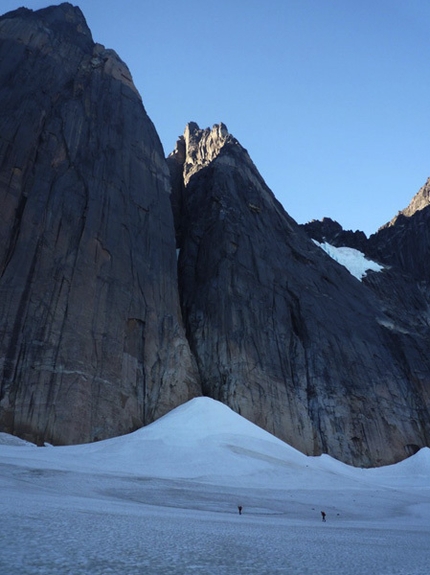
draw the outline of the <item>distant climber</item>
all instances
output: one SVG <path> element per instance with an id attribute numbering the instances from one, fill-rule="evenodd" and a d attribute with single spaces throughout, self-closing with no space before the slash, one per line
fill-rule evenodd
<path id="1" fill-rule="evenodd" d="M 243 507 L 240 505 L 239 504 L 238 509 L 239 515 L 243 514 L 242 513 L 242 511 Z"/>
<path id="2" fill-rule="evenodd" d="M 321 511 L 322 521 L 325 522 L 326 522 L 326 513 L 323 511 Z"/>

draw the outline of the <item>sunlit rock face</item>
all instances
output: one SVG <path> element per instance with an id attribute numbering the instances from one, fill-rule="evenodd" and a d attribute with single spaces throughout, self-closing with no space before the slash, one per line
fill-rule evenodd
<path id="1" fill-rule="evenodd" d="M 190 344 L 197 360 L 204 393 L 225 403 L 241 414 L 307 454 L 327 452 L 343 461 L 364 466 L 390 463 L 404 458 L 419 446 L 426 445 L 430 436 L 428 376 L 430 369 L 427 357 L 419 354 L 419 346 L 386 315 L 382 301 L 367 284 L 358 280 L 321 250 L 285 212 L 266 185 L 245 150 L 222 124 L 203 130 L 194 123 L 188 125 L 168 161 L 172 176 L 172 200 L 179 252 L 179 283 L 183 315 Z"/>
<path id="2" fill-rule="evenodd" d="M 153 420 L 175 406 L 200 393 L 197 373 L 181 323 L 177 286 L 174 230 L 169 198 L 170 188 L 168 171 L 158 136 L 144 109 L 129 71 L 116 53 L 94 42 L 81 11 L 67 3 L 35 12 L 23 8 L 0 17 L 0 429 L 40 442 L 71 443 L 95 440 L 127 432 Z"/>
<path id="3" fill-rule="evenodd" d="M 409 276 L 420 282 L 430 283 L 430 178 L 415 195 L 408 206 L 402 210 L 388 223 L 380 228 L 376 234 L 370 236 L 368 252 L 391 264 L 400 269 Z"/>

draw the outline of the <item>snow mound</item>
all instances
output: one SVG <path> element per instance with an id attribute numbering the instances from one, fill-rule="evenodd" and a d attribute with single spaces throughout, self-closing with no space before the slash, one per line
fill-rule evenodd
<path id="1" fill-rule="evenodd" d="M 100 442 L 95 444 L 64 448 L 70 453 L 74 449 L 86 451 L 85 459 L 86 465 L 91 465 L 92 459 L 96 468 L 112 471 L 118 471 L 163 478 L 183 478 L 204 480 L 210 483 L 237 484 L 239 480 L 252 482 L 252 478 L 268 472 L 274 475 L 282 475 L 279 481 L 284 481 L 285 466 L 293 468 L 306 466 L 307 457 L 282 441 L 239 415 L 222 403 L 205 397 L 200 397 L 191 400 L 175 409 L 151 424 L 128 435 Z"/>
<path id="2" fill-rule="evenodd" d="M 336 247 L 326 242 L 320 243 L 315 240 L 312 241 L 328 254 L 328 255 L 338 263 L 343 266 L 355 277 L 361 281 L 369 270 L 379 272 L 383 270 L 383 266 L 371 260 L 367 259 L 363 253 L 353 248 L 347 247 Z"/>
<path id="3" fill-rule="evenodd" d="M 0 445 L 13 446 L 29 446 L 36 447 L 36 445 L 9 434 L 2 432 L 0 432 Z"/>
<path id="4" fill-rule="evenodd" d="M 266 441 L 286 448 L 286 444 L 268 432 L 247 420 L 222 403 L 207 397 L 197 397 L 178 407 L 159 419 L 136 433 L 142 433 L 146 439 L 163 439 L 173 443 L 188 444 L 199 442 L 203 440 L 214 439 L 226 436 L 239 436 Z M 301 453 L 290 447 L 291 451 L 296 453 L 300 457 L 304 457 Z"/>
<path id="5" fill-rule="evenodd" d="M 3 462 L 29 469 L 46 469 L 103 475 L 127 476 L 165 479 L 174 481 L 184 479 L 210 484 L 273 489 L 294 488 L 304 490 L 345 488 L 372 483 L 391 485 L 407 480 L 409 485 L 427 485 L 430 472 L 430 449 L 424 449 L 406 461 L 383 469 L 367 470 L 357 469 L 335 460 L 327 455 L 319 457 L 308 457 L 242 417 L 220 402 L 208 398 L 200 397 L 187 402 L 153 423 L 130 434 L 90 444 L 60 447 L 38 448 L 31 444 L 15 444 L 16 438 L 4 439 L 0 442 L 0 458 Z"/>
<path id="6" fill-rule="evenodd" d="M 427 489 L 430 493 L 430 448 L 424 446 L 414 455 L 406 459 L 395 464 L 383 467 L 366 470 L 368 476 L 371 481 L 376 484 L 381 484 L 399 487 L 399 486 L 412 485 Z"/>
<path id="7" fill-rule="evenodd" d="M 153 423 L 130 434 L 90 444 L 32 449 L 25 454 L 29 456 L 23 459 L 23 447 L 14 450 L 11 446 L 0 446 L 0 458 L 7 455 L 11 462 L 20 459 L 20 465 L 35 468 L 42 466 L 52 469 L 100 474 L 105 473 L 174 479 L 183 478 L 223 484 L 259 484 L 265 475 L 271 475 L 273 486 L 284 484 L 286 471 L 293 473 L 299 468 L 306 469 L 307 457 L 279 439 L 245 419 L 220 402 L 208 398 L 200 397 L 183 404 Z"/>

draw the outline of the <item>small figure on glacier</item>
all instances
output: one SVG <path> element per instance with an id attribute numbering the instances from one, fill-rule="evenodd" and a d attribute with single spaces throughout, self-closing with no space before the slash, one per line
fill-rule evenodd
<path id="1" fill-rule="evenodd" d="M 240 516 L 242 514 L 242 510 L 244 508 L 240 505 L 238 505 L 238 511 Z"/>
<path id="2" fill-rule="evenodd" d="M 326 522 L 326 513 L 323 511 L 321 511 L 322 521 L 325 522 Z"/>

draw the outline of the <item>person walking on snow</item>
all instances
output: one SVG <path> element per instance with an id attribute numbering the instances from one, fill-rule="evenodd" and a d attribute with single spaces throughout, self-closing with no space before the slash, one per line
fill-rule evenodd
<path id="1" fill-rule="evenodd" d="M 323 511 L 321 511 L 322 521 L 325 522 L 326 522 L 326 513 Z"/>

